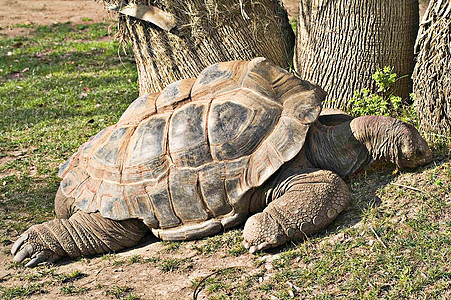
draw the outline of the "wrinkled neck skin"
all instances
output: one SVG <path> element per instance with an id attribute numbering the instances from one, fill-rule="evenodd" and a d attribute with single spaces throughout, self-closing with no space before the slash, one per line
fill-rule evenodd
<path id="1" fill-rule="evenodd" d="M 399 127 L 402 123 L 401 121 L 383 116 L 363 116 L 335 126 L 325 126 L 318 122 L 312 125 L 306 140 L 306 155 L 310 162 L 316 167 L 333 171 L 342 177 L 348 177 L 360 170 L 368 167 L 373 161 L 380 160 L 386 160 L 395 163 L 398 156 L 397 140 L 401 137 Z"/>
<path id="2" fill-rule="evenodd" d="M 374 160 L 385 160 L 398 165 L 398 159 L 400 156 L 400 150 L 398 146 L 403 135 L 407 133 L 403 122 L 399 120 L 382 116 L 362 116 L 351 121 L 350 127 L 354 135 L 368 150 Z"/>

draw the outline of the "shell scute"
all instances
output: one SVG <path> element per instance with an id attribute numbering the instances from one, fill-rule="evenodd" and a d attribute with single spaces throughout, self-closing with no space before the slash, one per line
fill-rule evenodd
<path id="1" fill-rule="evenodd" d="M 127 162 L 128 166 L 140 165 L 149 160 L 161 159 L 159 158 L 166 153 L 166 131 L 168 116 L 158 116 L 152 117 L 143 122 L 137 127 L 136 131 L 130 141 L 130 146 L 128 150 L 130 153 Z"/>
<path id="2" fill-rule="evenodd" d="M 241 211 L 241 204 L 248 205 L 242 201 L 241 202 L 241 198 L 252 186 L 248 186 L 245 180 L 245 175 L 248 167 L 249 159 L 249 155 L 241 158 L 224 163 L 225 171 L 225 187 L 230 205 L 235 208 L 235 210 L 239 208 Z"/>
<path id="3" fill-rule="evenodd" d="M 158 221 L 155 216 L 152 209 L 152 204 L 143 184 L 137 184 L 135 185 L 124 185 L 125 198 L 129 200 L 130 205 L 130 209 L 132 212 L 132 214 L 142 219 L 147 226 L 151 228 L 158 228 Z"/>
<path id="4" fill-rule="evenodd" d="M 171 113 L 164 113 L 151 116 L 139 124 L 130 139 L 127 150 L 122 172 L 121 183 L 132 183 L 140 181 L 153 180 L 157 181 L 161 178 L 166 175 L 169 165 L 167 153 L 167 141 L 168 123 Z"/>
<path id="5" fill-rule="evenodd" d="M 268 137 L 267 142 L 274 148 L 277 153 L 285 162 L 291 160 L 301 149 L 307 133 L 309 126 L 301 123 L 291 118 L 285 117 L 281 117 L 277 126 L 274 130 L 279 133 L 276 135 L 272 135 Z"/>
<path id="6" fill-rule="evenodd" d="M 106 143 L 102 147 L 98 148 L 93 157 L 96 160 L 100 163 L 109 166 L 115 166 L 119 152 L 119 150 L 122 145 L 123 139 L 127 131 L 127 127 L 120 127 L 113 131 Z"/>
<path id="7" fill-rule="evenodd" d="M 232 208 L 228 202 L 228 199 L 225 187 L 225 167 L 223 162 L 216 162 L 204 165 L 199 171 L 198 177 L 200 192 L 208 208 L 212 213 L 214 217 L 225 215 L 231 212 Z"/>
<path id="8" fill-rule="evenodd" d="M 101 191 L 100 187 L 102 183 L 102 179 L 96 179 L 92 177 L 88 177 L 84 185 L 80 185 L 78 190 L 73 192 L 72 195 L 76 200 L 75 202 L 76 206 L 83 210 L 87 212 L 95 212 L 100 210 L 100 205 L 97 200 Z"/>
<path id="9" fill-rule="evenodd" d="M 213 99 L 216 95 L 239 88 L 246 74 L 248 62 L 244 61 L 233 61 L 231 62 L 224 62 L 215 64 L 208 67 L 201 72 L 192 87 L 191 94 L 191 100 L 196 101 L 202 99 Z"/>
<path id="10" fill-rule="evenodd" d="M 169 180 L 169 185 L 175 214 L 185 223 L 195 221 L 204 221 L 209 218 L 209 214 L 203 203 L 199 188 L 197 170 L 189 168 L 171 168 Z"/>
<path id="11" fill-rule="evenodd" d="M 129 219 L 130 217 L 129 205 L 127 205 L 129 201 L 123 197 L 123 186 L 117 184 L 113 182 L 103 181 L 99 188 L 98 198 L 97 200 L 100 205 L 99 210 L 102 216 L 116 220 L 122 220 Z"/>
<path id="12" fill-rule="evenodd" d="M 196 79 L 188 78 L 190 79 L 185 79 L 177 81 L 168 85 L 167 87 L 162 90 L 160 94 L 156 100 L 156 106 L 158 111 L 166 107 L 170 107 L 175 104 L 179 102 L 184 100 L 189 99 L 190 95 L 191 89 Z"/>
<path id="13" fill-rule="evenodd" d="M 64 164 L 60 166 L 60 171 L 59 169 L 58 176 L 63 179 L 69 171 L 78 166 L 81 160 L 82 163 L 86 161 L 90 157 L 91 151 L 94 145 L 98 144 L 103 139 L 107 138 L 109 133 L 112 131 L 112 126 L 100 130 L 100 132 L 93 136 L 88 139 L 88 141 L 81 145 L 78 151 L 71 156 Z M 86 166 L 86 164 L 82 164 L 82 168 Z"/>
<path id="14" fill-rule="evenodd" d="M 165 178 L 155 185 L 149 185 L 145 188 L 153 207 L 153 211 L 159 222 L 159 228 L 168 228 L 176 226 L 181 223 L 180 219 L 176 216 L 172 208 L 172 201 L 170 195 L 168 183 L 168 179 Z"/>
<path id="15" fill-rule="evenodd" d="M 209 103 L 201 102 L 193 102 L 185 105 L 174 112 L 170 121 L 169 134 L 169 149 L 172 160 L 175 165 L 179 167 L 197 167 L 203 164 L 210 162 L 212 159 L 210 152 L 210 148 L 208 144 L 208 140 L 206 128 L 207 118 L 207 114 Z"/>
<path id="16" fill-rule="evenodd" d="M 155 113 L 156 109 L 155 102 L 160 93 L 154 93 L 150 94 L 144 95 L 134 100 L 130 105 L 123 114 L 117 124 L 121 126 L 130 125 L 136 125 L 144 119 L 149 116 Z"/>
<path id="17" fill-rule="evenodd" d="M 105 141 L 92 150 L 93 152 L 85 168 L 89 174 L 95 178 L 99 178 L 100 179 L 105 178 L 111 181 L 119 183 L 121 182 L 121 171 L 126 148 L 128 145 L 129 140 L 135 129 L 135 127 L 118 127 L 113 130 Z"/>
<path id="18" fill-rule="evenodd" d="M 64 194 L 69 197 L 75 191 L 89 178 L 89 174 L 85 171 L 83 169 L 77 168 L 73 168 L 67 173 L 61 182 L 60 185 Z"/>
<path id="19" fill-rule="evenodd" d="M 249 186 L 259 186 L 271 176 L 284 162 L 273 147 L 267 142 L 264 142 L 251 156 L 248 165 L 249 166 L 246 175 L 246 180 Z"/>
<path id="20" fill-rule="evenodd" d="M 263 58 L 258 58 L 249 62 L 247 75 L 243 79 L 241 84 L 241 88 L 245 88 L 251 90 L 264 96 L 280 103 L 280 99 L 277 98 L 277 94 L 274 88 L 274 82 L 276 82 L 288 74 L 288 72 L 281 68 L 274 65 Z"/>
<path id="21" fill-rule="evenodd" d="M 279 119 L 282 109 L 280 105 L 271 100 L 246 89 L 241 89 L 218 96 L 213 102 L 210 110 L 208 130 L 213 157 L 218 160 L 227 160 L 234 159 L 251 154 L 271 131 Z"/>

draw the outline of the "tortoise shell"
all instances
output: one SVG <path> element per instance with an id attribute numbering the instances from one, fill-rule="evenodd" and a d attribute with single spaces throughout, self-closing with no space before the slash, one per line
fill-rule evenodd
<path id="1" fill-rule="evenodd" d="M 74 205 L 87 212 L 99 212 L 105 217 L 116 220 L 140 218 L 151 228 L 164 229 L 199 223 L 214 219 L 225 227 L 233 223 L 234 217 L 248 213 L 250 198 L 245 196 L 247 191 L 262 184 L 286 162 L 293 158 L 301 150 L 310 124 L 316 121 L 321 110 L 321 102 L 325 94 L 320 88 L 300 79 L 262 58 L 257 58 L 251 61 L 235 61 L 215 64 L 202 71 L 197 79 L 186 79 L 172 83 L 159 93 L 145 95 L 134 101 L 124 113 L 117 124 L 106 128 L 88 140 L 60 169 L 61 185 L 64 195 L 75 199 Z"/>

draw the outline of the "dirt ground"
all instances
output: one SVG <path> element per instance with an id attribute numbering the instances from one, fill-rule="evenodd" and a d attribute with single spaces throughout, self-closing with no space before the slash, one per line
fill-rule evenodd
<path id="1" fill-rule="evenodd" d="M 254 256 L 249 254 L 241 255 L 237 257 L 228 257 L 224 251 L 217 251 L 209 255 L 199 255 L 197 251 L 192 249 L 197 245 L 201 245 L 205 241 L 196 241 L 177 244 L 176 249 L 172 249 L 173 246 L 160 242 L 149 236 L 146 241 L 141 243 L 137 248 L 116 254 L 108 258 L 100 257 L 75 261 L 71 260 L 65 260 L 57 264 L 54 275 L 49 275 L 51 267 L 43 266 L 32 269 L 8 269 L 11 265 L 11 256 L 6 254 L 11 246 L 0 246 L 0 286 L 4 280 L 8 287 L 13 286 L 29 286 L 35 284 L 42 284 L 42 289 L 26 299 L 122 299 L 131 294 L 140 299 L 192 299 L 194 290 L 193 285 L 198 279 L 212 274 L 215 270 L 235 267 L 245 272 L 244 276 L 248 278 L 249 274 L 260 272 L 264 265 L 258 269 L 254 267 Z M 79 271 L 84 274 L 72 282 L 62 282 L 56 278 L 58 274 L 69 274 L 75 271 Z M 62 290 L 69 283 L 79 289 L 87 289 L 87 292 L 70 294 Z M 113 295 L 111 291 L 118 287 L 124 290 L 122 297 Z M 172 262 L 178 262 L 177 266 L 168 270 L 166 266 Z M 203 290 L 197 299 L 206 299 Z M 156 263 L 142 262 L 159 259 Z M 141 262 L 133 262 L 138 256 Z"/>
<path id="2" fill-rule="evenodd" d="M 31 24 L 48 25 L 52 24 L 56 22 L 61 23 L 69 21 L 76 24 L 103 22 L 114 19 L 115 15 L 107 11 L 101 3 L 90 0 L 0 0 L 0 33 L 10 36 L 27 34 L 30 29 L 21 27 L 19 28 L 13 26 L 17 24 L 27 25 Z"/>

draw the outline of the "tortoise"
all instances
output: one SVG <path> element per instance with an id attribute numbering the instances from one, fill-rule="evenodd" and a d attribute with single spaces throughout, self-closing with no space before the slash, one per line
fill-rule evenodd
<path id="1" fill-rule="evenodd" d="M 26 266 L 34 266 L 43 261 L 53 262 L 60 258 L 99 254 L 135 246 L 149 229 L 160 239 L 177 241 L 196 239 L 215 234 L 244 222 L 243 244 L 251 253 L 283 244 L 290 240 L 301 239 L 327 226 L 350 202 L 350 192 L 343 179 L 379 160 L 387 160 L 401 167 L 415 167 L 431 161 L 431 152 L 426 142 L 412 125 L 384 116 L 367 116 L 356 118 L 332 111 L 321 116 L 321 103 L 326 94 L 320 87 L 301 79 L 263 58 L 256 58 L 250 61 L 237 61 L 218 63 L 205 68 L 196 79 L 185 79 L 172 83 L 160 92 L 143 96 L 134 101 L 123 114 L 116 125 L 105 128 L 86 142 L 60 169 L 59 175 L 62 179 L 55 198 L 56 219 L 30 227 L 14 244 L 11 250 L 16 262 L 31 258 Z"/>

